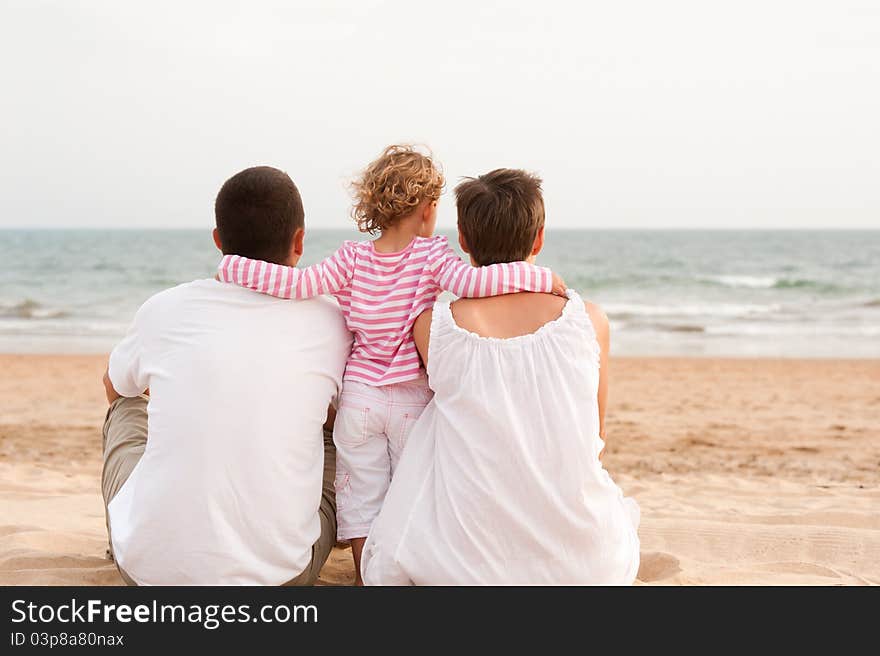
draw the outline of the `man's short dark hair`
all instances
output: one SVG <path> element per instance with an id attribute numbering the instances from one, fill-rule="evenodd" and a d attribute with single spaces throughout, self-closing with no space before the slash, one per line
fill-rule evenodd
<path id="1" fill-rule="evenodd" d="M 224 254 L 235 254 L 255 259 L 282 264 L 288 259 L 294 234 L 300 228 L 304 227 L 304 209 L 299 191 L 288 175 L 278 169 L 266 166 L 247 168 L 227 180 L 216 197 L 215 206 L 216 224 Z"/>
<path id="2" fill-rule="evenodd" d="M 476 264 L 480 266 L 525 260 L 530 255 L 539 230 L 544 226 L 545 215 L 540 178 L 525 171 L 516 169 L 497 169 L 476 178 L 467 178 L 455 188 L 459 230 Z"/>

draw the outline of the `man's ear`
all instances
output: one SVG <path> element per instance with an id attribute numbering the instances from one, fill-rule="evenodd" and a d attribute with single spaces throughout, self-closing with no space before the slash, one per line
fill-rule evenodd
<path id="1" fill-rule="evenodd" d="M 301 227 L 295 231 L 292 241 L 290 254 L 291 258 L 297 260 L 302 256 L 304 249 L 304 241 L 305 229 Z"/>
<path id="2" fill-rule="evenodd" d="M 460 246 L 462 250 L 466 255 L 470 253 L 466 242 L 463 235 L 459 229 L 458 236 L 458 241 Z"/>
<path id="3" fill-rule="evenodd" d="M 215 227 L 212 234 L 214 242 L 216 246 L 222 253 L 223 251 L 223 247 L 220 238 L 219 234 L 219 230 Z"/>
<path id="4" fill-rule="evenodd" d="M 545 236 L 544 231 L 544 225 L 538 231 L 534 242 L 532 247 L 531 256 L 537 256 L 543 248 Z"/>

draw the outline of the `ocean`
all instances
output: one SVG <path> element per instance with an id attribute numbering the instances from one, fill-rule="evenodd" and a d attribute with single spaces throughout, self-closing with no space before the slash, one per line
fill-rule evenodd
<path id="1" fill-rule="evenodd" d="M 880 231 L 547 231 L 546 247 L 537 261 L 561 273 L 568 285 L 604 308 L 612 324 L 612 354 L 639 355 L 880 358 Z M 139 305 L 154 293 L 186 281 L 212 276 L 219 257 L 207 230 L 0 230 L 0 352 L 41 353 L 105 353 L 121 338 Z M 312 263 L 331 253 L 345 239 L 364 238 L 353 231 L 308 231 L 303 265 Z"/>

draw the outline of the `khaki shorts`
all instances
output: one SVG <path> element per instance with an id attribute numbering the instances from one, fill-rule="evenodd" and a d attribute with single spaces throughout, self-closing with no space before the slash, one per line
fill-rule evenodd
<path id="1" fill-rule="evenodd" d="M 107 511 L 110 502 L 120 490 L 143 455 L 147 439 L 147 406 L 149 398 L 145 395 L 132 398 L 120 398 L 113 402 L 108 410 L 103 429 L 103 459 L 102 488 L 108 532 L 108 537 L 112 532 Z M 325 450 L 322 495 L 319 510 L 321 533 L 317 541 L 313 544 L 311 560 L 303 572 L 283 585 L 312 585 L 317 579 L 320 571 L 336 541 L 336 508 L 334 487 L 335 471 L 335 449 L 332 438 L 332 431 L 324 430 L 324 446 Z M 127 585 L 137 584 L 116 564 L 121 576 Z"/>

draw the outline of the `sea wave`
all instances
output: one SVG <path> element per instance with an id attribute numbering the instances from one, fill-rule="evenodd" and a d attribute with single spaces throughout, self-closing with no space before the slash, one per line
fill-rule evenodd
<path id="1" fill-rule="evenodd" d="M 42 321 L 34 321 L 28 318 L 10 317 L 0 321 L 0 335 L 39 336 L 44 336 L 48 335 L 77 337 L 82 336 L 104 336 L 120 338 L 125 334 L 128 326 L 122 322 L 106 321 L 91 319 L 84 320 L 58 319 L 49 319 Z"/>
<path id="2" fill-rule="evenodd" d="M 880 325 L 817 325 L 808 323 L 798 324 L 766 323 L 739 323 L 713 326 L 707 326 L 705 332 L 710 335 L 741 337 L 753 336 L 758 337 L 841 337 L 855 338 L 862 337 L 875 337 L 880 336 Z"/>
<path id="3" fill-rule="evenodd" d="M 847 339 L 872 338 L 880 336 L 880 325 L 870 324 L 856 324 L 852 325 L 801 323 L 770 321 L 757 322 L 742 321 L 734 323 L 674 323 L 650 322 L 625 324 L 628 333 L 641 335 L 671 333 L 680 334 L 684 337 L 689 334 L 711 337 L 756 338 L 843 338 Z M 621 326 L 615 325 L 615 330 L 619 330 Z M 880 343 L 877 350 L 880 352 Z"/>
<path id="4" fill-rule="evenodd" d="M 55 319 L 67 317 L 70 313 L 60 310 L 46 307 L 34 300 L 27 298 L 25 300 L 11 303 L 4 303 L 0 302 L 0 319 Z"/>
<path id="5" fill-rule="evenodd" d="M 616 319 L 628 319 L 644 317 L 745 317 L 775 313 L 781 311 L 781 306 L 774 304 L 748 304 L 726 303 L 682 304 L 659 305 L 649 304 L 621 303 L 607 303 L 602 305 L 610 317 Z"/>
<path id="6" fill-rule="evenodd" d="M 794 278 L 777 275 L 766 275 L 762 276 L 752 275 L 705 275 L 696 277 L 699 281 L 715 285 L 733 288 L 764 289 L 813 289 L 827 291 L 834 291 L 840 289 L 839 286 L 823 281 L 806 278 Z"/>
<path id="7" fill-rule="evenodd" d="M 698 276 L 698 280 L 728 287 L 757 288 L 770 288 L 774 287 L 779 279 L 772 276 L 727 275 L 711 275 L 707 276 Z"/>
<path id="8" fill-rule="evenodd" d="M 705 326 L 690 324 L 674 324 L 672 325 L 662 325 L 656 326 L 659 330 L 678 333 L 703 333 L 707 330 Z"/>
<path id="9" fill-rule="evenodd" d="M 772 286 L 777 289 L 791 289 L 808 288 L 826 291 L 836 291 L 842 288 L 838 285 L 821 281 L 806 279 L 780 279 Z"/>

